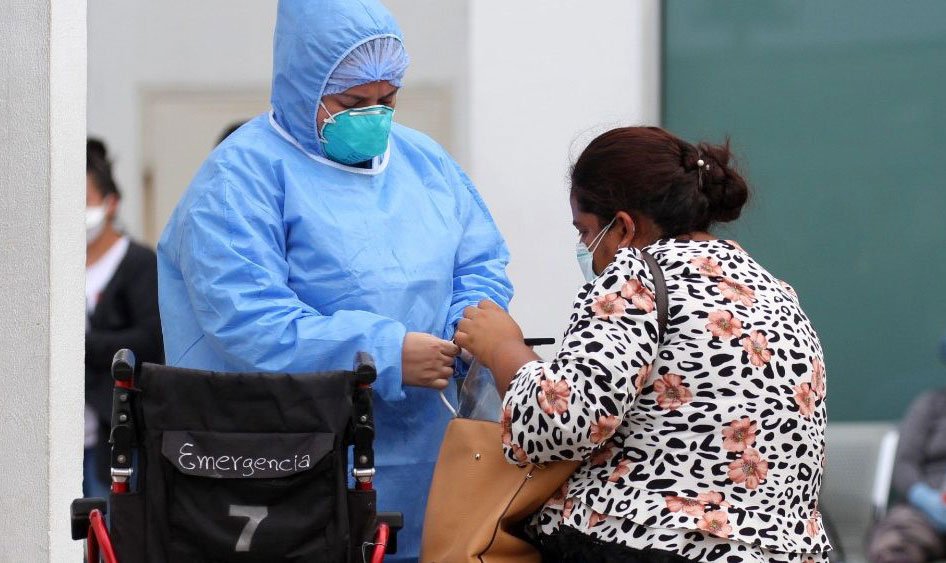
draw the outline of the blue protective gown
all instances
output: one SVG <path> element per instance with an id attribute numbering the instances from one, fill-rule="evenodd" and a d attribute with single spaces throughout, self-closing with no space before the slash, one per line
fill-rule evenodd
<path id="1" fill-rule="evenodd" d="M 400 33 L 391 15 L 377 2 L 356 0 L 280 1 L 275 37 L 272 112 L 255 118 L 226 139 L 205 161 L 170 219 L 158 246 L 160 304 L 168 364 L 208 370 L 300 372 L 351 368 L 356 351 L 370 351 L 380 371 L 375 390 L 377 486 L 380 510 L 403 511 L 406 525 L 395 560 L 412 560 L 418 555 L 427 491 L 449 414 L 434 390 L 402 386 L 401 353 L 405 332 L 417 331 L 450 339 L 464 308 L 488 297 L 506 308 L 513 292 L 505 271 L 509 253 L 488 211 L 470 181 L 441 146 L 419 132 L 395 124 L 387 153 L 366 169 L 340 165 L 324 158 L 315 132 L 315 114 L 327 77 L 349 50 L 370 38 Z M 445 395 L 455 398 L 453 383 Z"/>

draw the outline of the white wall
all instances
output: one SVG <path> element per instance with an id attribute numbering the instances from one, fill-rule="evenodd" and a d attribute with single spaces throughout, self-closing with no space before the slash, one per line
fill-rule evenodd
<path id="1" fill-rule="evenodd" d="M 571 304 L 581 280 L 574 253 L 577 235 L 572 227 L 566 180 L 570 161 L 593 136 L 609 125 L 657 124 L 659 117 L 659 0 L 601 0 L 593 2 L 526 0 L 476 0 L 470 4 L 469 40 L 470 48 L 470 128 L 469 151 L 472 175 L 506 237 L 512 253 L 511 275 L 517 291 L 513 306 L 514 316 L 520 320 L 527 336 L 561 336 L 569 316 Z"/>
<path id="2" fill-rule="evenodd" d="M 463 167 L 468 164 L 469 114 L 467 89 L 468 71 L 468 12 L 470 0 L 382 0 L 394 15 L 402 29 L 406 46 L 411 57 L 411 63 L 405 81 L 404 96 L 409 96 L 412 84 L 443 86 L 448 89 L 453 118 L 452 139 L 436 139 L 453 148 L 453 155 Z"/>
<path id="3" fill-rule="evenodd" d="M 81 545 L 71 540 L 68 515 L 70 500 L 81 495 L 81 459 L 82 447 L 84 275 L 84 163 L 86 60 L 85 0 L 56 0 L 34 1 L 0 0 L 0 114 L 0 241 L 0 355 L 0 398 L 0 557 L 1 561 L 79 561 Z"/>

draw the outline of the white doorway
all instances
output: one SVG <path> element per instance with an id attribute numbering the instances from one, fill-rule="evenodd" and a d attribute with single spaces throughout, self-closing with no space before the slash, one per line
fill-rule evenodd
<path id="1" fill-rule="evenodd" d="M 202 163 L 215 146 L 222 133 L 232 124 L 247 120 L 269 109 L 268 91 L 261 88 L 229 91 L 195 90 L 147 90 L 143 97 L 143 225 L 142 231 L 145 241 L 154 247 L 174 208 Z"/>

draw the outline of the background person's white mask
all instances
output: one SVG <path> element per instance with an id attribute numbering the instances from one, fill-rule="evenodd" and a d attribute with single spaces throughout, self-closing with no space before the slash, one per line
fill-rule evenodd
<path id="1" fill-rule="evenodd" d="M 106 221 L 106 205 L 100 205 L 98 206 L 90 206 L 86 208 L 86 229 L 87 245 L 92 243 L 100 237 L 104 229 Z"/>

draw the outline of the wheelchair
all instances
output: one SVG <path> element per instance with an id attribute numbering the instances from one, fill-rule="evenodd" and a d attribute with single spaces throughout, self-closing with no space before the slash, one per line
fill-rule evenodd
<path id="1" fill-rule="evenodd" d="M 358 354 L 353 370 L 303 374 L 222 373 L 144 364 L 137 373 L 134 354 L 125 348 L 115 355 L 111 370 L 115 381 L 110 439 L 112 481 L 109 499 L 75 499 L 71 508 L 73 540 L 86 540 L 87 562 L 157 563 L 172 562 L 380 562 L 386 553 L 396 553 L 396 533 L 404 525 L 400 513 L 378 513 L 373 485 L 374 465 L 371 385 L 378 375 L 370 355 Z M 352 446 L 354 488 L 348 488 L 348 446 Z"/>

